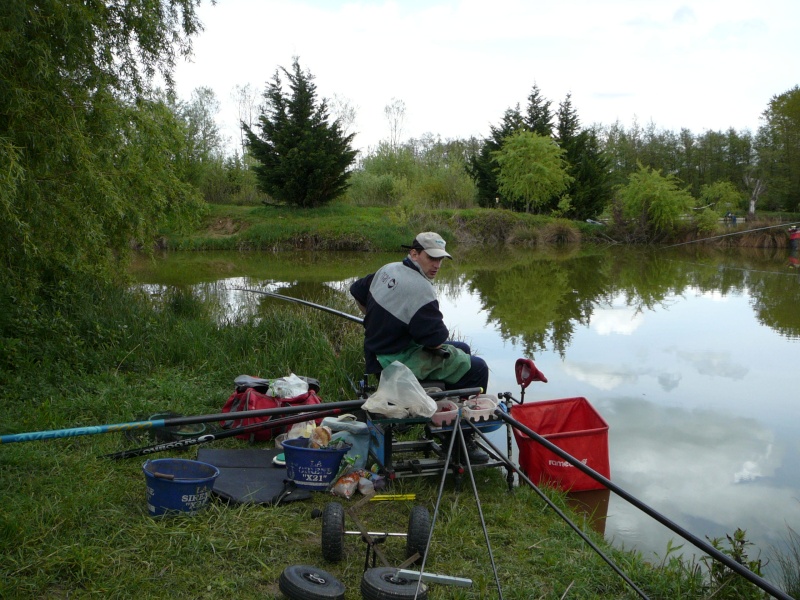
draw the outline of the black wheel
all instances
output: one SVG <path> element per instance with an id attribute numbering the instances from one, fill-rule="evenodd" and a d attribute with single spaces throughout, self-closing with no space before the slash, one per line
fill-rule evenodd
<path id="1" fill-rule="evenodd" d="M 329 573 L 314 566 L 302 565 L 293 565 L 285 568 L 279 579 L 279 588 L 283 594 L 292 600 L 344 600 L 345 594 L 345 586 Z"/>
<path id="2" fill-rule="evenodd" d="M 427 600 L 427 586 L 423 583 L 419 583 L 419 594 L 415 596 L 417 591 L 418 581 L 398 575 L 398 568 L 380 567 L 368 569 L 364 572 L 361 583 L 362 599 L 367 600 L 400 600 L 417 598 L 419 600 Z"/>
<path id="3" fill-rule="evenodd" d="M 344 551 L 345 523 L 345 516 L 342 504 L 335 502 L 330 502 L 325 505 L 322 515 L 322 525 L 321 542 L 322 552 L 324 559 L 330 562 L 338 562 L 342 560 Z"/>
<path id="4" fill-rule="evenodd" d="M 431 528 L 431 520 L 429 512 L 424 506 L 416 505 L 412 509 L 409 521 L 407 536 L 406 557 L 409 558 L 418 552 L 421 558 L 415 562 L 420 562 L 425 555 Z"/>

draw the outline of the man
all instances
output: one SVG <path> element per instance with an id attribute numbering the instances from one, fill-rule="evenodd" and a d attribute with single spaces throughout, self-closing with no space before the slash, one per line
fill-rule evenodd
<path id="1" fill-rule="evenodd" d="M 350 291 L 364 314 L 366 372 L 376 374 L 396 360 L 405 364 L 419 380 L 443 381 L 446 389 L 479 388 L 486 391 L 488 384 L 488 366 L 483 359 L 471 355 L 469 346 L 465 343 L 448 341 L 449 331 L 445 325 L 432 282 L 439 270 L 444 258 L 453 258 L 446 250 L 446 241 L 436 232 L 424 232 L 417 235 L 411 245 L 403 247 L 408 249 L 408 255 L 402 262 L 388 263 L 375 273 L 358 280 L 351 285 Z M 489 460 L 487 455 L 470 443 L 470 459 L 475 462 Z"/>
<path id="2" fill-rule="evenodd" d="M 800 230 L 798 230 L 797 226 L 792 226 L 788 229 L 789 239 L 789 246 L 791 250 L 797 250 L 800 246 Z"/>

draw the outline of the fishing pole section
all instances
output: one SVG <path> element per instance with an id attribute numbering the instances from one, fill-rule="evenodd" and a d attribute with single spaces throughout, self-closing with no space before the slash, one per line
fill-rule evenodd
<path id="1" fill-rule="evenodd" d="M 608 478 L 591 468 L 544 437 L 518 421 L 506 412 L 498 409 L 494 413 L 495 417 L 501 420 L 599 483 L 606 488 L 663 525 L 739 575 L 779 600 L 795 600 L 787 594 L 713 546 L 675 523 L 668 518 L 615 484 Z M 544 499 L 543 495 L 533 482 L 506 456 L 507 467 L 512 469 L 525 483 L 531 487 Z M 478 428 L 474 428 L 484 443 L 494 446 Z M 501 394 L 507 401 L 515 401 L 508 392 Z M 643 597 L 643 593 L 630 582 L 629 585 Z M 600 553 L 601 558 L 611 565 L 610 559 Z M 577 531 L 577 527 L 569 523 L 565 516 L 559 515 Z M 612 566 L 619 575 L 623 574 Z M 546 500 L 549 506 L 554 507 Z M 627 577 L 623 577 L 628 582 Z"/>

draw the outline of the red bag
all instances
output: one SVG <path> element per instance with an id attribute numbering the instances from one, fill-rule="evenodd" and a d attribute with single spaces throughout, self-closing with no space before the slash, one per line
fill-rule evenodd
<path id="1" fill-rule="evenodd" d="M 610 479 L 608 443 L 608 424 L 585 397 L 575 397 L 514 405 L 511 409 L 511 416 L 521 423 L 604 477 Z M 548 482 L 565 492 L 605 489 L 603 485 L 522 432 L 515 428 L 514 433 L 519 450 L 519 464 L 522 471 L 536 484 Z"/>
<path id="2" fill-rule="evenodd" d="M 239 388 L 229 397 L 222 409 L 222 413 L 257 410 L 302 405 L 315 405 L 320 404 L 321 400 L 313 389 L 296 397 L 288 398 L 278 398 L 263 393 L 252 387 Z M 285 427 L 266 429 L 242 434 L 235 437 L 253 442 L 262 441 L 267 441 L 289 429 Z M 235 428 L 267 422 L 273 417 L 268 415 L 257 417 L 247 417 L 225 421 L 220 424 L 224 428 Z M 277 420 L 281 415 L 274 415 Z"/>

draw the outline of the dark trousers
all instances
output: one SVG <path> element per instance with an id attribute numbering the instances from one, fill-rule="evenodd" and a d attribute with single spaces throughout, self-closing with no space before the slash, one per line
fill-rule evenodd
<path id="1" fill-rule="evenodd" d="M 453 341 L 448 341 L 444 343 L 457 347 L 471 356 L 471 367 L 461 379 L 454 383 L 450 383 L 446 384 L 446 389 L 450 390 L 480 387 L 485 394 L 487 391 L 489 375 L 489 369 L 487 364 L 482 358 L 471 355 L 471 349 L 469 345 L 463 342 Z"/>

